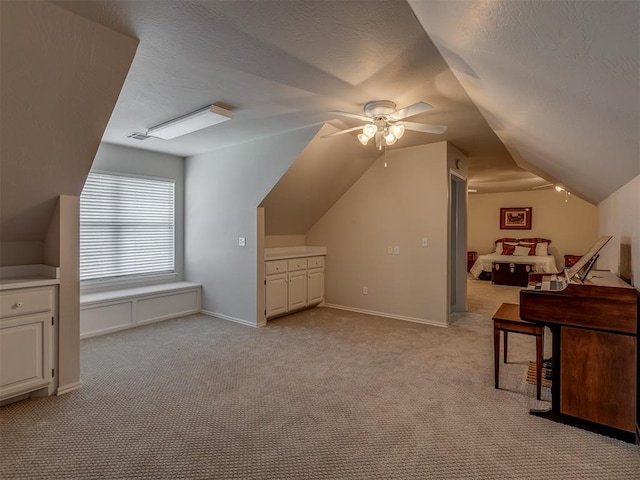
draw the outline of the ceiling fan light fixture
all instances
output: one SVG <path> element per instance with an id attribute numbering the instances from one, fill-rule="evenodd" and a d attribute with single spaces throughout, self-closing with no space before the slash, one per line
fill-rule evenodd
<path id="1" fill-rule="evenodd" d="M 398 110 L 394 102 L 386 100 L 368 101 L 364 107 L 364 115 L 338 111 L 331 111 L 332 114 L 357 119 L 365 123 L 360 127 L 355 127 L 343 129 L 322 137 L 331 137 L 356 131 L 361 129 L 361 134 L 356 136 L 362 145 L 367 145 L 368 139 L 375 138 L 375 147 L 381 150 L 383 147 L 395 144 L 404 134 L 406 130 L 435 134 L 442 134 L 447 130 L 447 126 L 435 125 L 403 121 L 404 119 L 432 110 L 432 106 L 424 102 L 418 102 Z"/>
<path id="2" fill-rule="evenodd" d="M 389 132 L 390 133 L 386 133 L 384 138 L 386 145 L 388 145 L 389 146 L 394 144 L 397 140 L 393 133 Z"/>
<path id="3" fill-rule="evenodd" d="M 363 127 L 363 133 L 367 138 L 371 138 L 375 135 L 378 130 L 378 127 L 374 124 L 368 124 Z"/>
<path id="4" fill-rule="evenodd" d="M 370 138 L 363 133 L 362 133 L 357 136 L 357 137 L 361 144 L 366 146 Z"/>
<path id="5" fill-rule="evenodd" d="M 405 129 L 404 125 L 400 125 L 394 124 L 389 127 L 389 131 L 394 135 L 396 139 L 400 139 L 404 135 Z"/>

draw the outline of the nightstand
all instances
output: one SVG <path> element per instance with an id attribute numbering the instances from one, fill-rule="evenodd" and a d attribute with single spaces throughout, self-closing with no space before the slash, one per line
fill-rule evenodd
<path id="1" fill-rule="evenodd" d="M 472 267 L 474 264 L 477 258 L 477 252 L 475 251 L 468 251 L 467 254 L 467 271 L 469 272 Z"/>

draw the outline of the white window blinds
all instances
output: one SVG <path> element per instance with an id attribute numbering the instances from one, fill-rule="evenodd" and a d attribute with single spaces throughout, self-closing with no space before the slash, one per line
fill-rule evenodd
<path id="1" fill-rule="evenodd" d="M 80 200 L 80 280 L 105 279 L 116 279 L 120 277 L 158 274 L 174 272 L 174 182 L 170 181 L 99 173 L 90 173 L 83 189 Z"/>

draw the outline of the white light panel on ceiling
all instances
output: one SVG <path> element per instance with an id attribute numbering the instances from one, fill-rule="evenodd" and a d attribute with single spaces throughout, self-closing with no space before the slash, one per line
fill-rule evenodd
<path id="1" fill-rule="evenodd" d="M 169 140 L 183 135 L 191 133 L 216 124 L 229 120 L 232 115 L 231 111 L 215 105 L 212 105 L 150 128 L 147 132 L 148 136 Z"/>

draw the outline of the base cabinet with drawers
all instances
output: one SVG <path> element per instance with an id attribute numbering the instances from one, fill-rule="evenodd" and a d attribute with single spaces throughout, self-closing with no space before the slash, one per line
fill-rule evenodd
<path id="1" fill-rule="evenodd" d="M 316 256 L 312 257 L 305 257 L 265 261 L 265 318 L 271 318 L 319 304 L 324 300 L 324 256 Z"/>
<path id="2" fill-rule="evenodd" d="M 39 390 L 38 394 L 49 395 L 53 393 L 55 376 L 53 354 L 57 305 L 57 286 L 41 286 L 39 287 L 14 289 L 0 292 L 0 401 Z"/>

